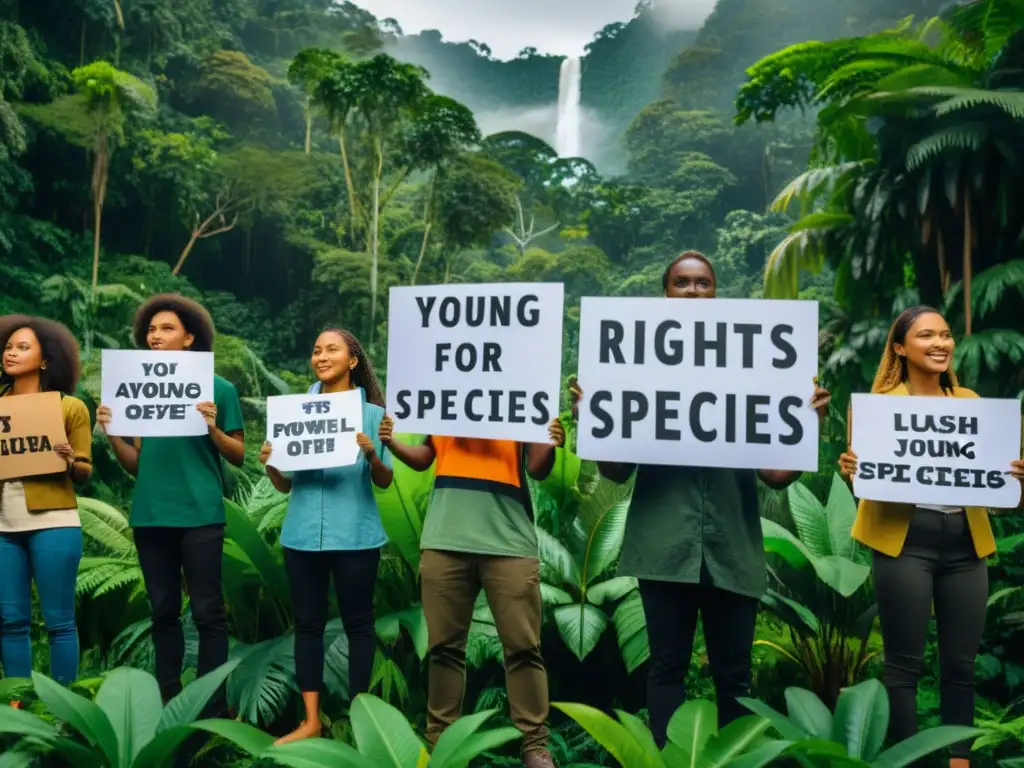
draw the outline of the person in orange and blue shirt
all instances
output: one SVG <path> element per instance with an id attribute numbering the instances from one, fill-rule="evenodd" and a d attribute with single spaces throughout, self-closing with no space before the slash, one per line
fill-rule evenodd
<path id="1" fill-rule="evenodd" d="M 396 458 L 417 471 L 425 471 L 436 461 L 434 487 L 422 533 L 420 570 L 423 608 L 428 630 L 429 668 L 427 739 L 432 744 L 461 714 L 465 685 L 465 651 L 475 603 L 481 587 L 486 594 L 505 653 L 506 682 L 512 721 L 523 734 L 522 754 L 525 768 L 555 768 L 547 748 L 548 678 L 541 651 L 542 600 L 540 590 L 538 542 L 525 474 L 538 481 L 547 478 L 554 464 L 556 448 L 564 443 L 564 430 L 557 419 L 548 426 L 552 444 L 523 444 L 513 441 L 431 436 L 421 445 L 406 445 L 394 439 L 392 418 L 385 416 L 379 428 L 380 441 Z"/>

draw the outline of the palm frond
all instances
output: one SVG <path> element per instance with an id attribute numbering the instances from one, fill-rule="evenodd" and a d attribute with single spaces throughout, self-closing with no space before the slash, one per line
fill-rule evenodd
<path id="1" fill-rule="evenodd" d="M 952 151 L 972 150 L 977 151 L 982 147 L 990 132 L 986 122 L 973 122 L 955 125 L 942 129 L 919 141 L 908 149 L 906 157 L 907 170 L 914 171 L 940 155 Z"/>
<path id="2" fill-rule="evenodd" d="M 972 278 L 971 303 L 975 317 L 982 318 L 994 311 L 1012 292 L 1024 298 L 1024 259 L 1017 259 L 993 266 L 977 274 Z M 946 307 L 952 307 L 959 303 L 962 295 L 962 282 L 958 282 L 951 287 L 946 296 Z"/>
<path id="3" fill-rule="evenodd" d="M 96 499 L 78 497 L 78 508 L 83 534 L 100 545 L 106 550 L 116 556 L 126 560 L 137 560 L 137 555 L 128 519 L 123 513 L 110 505 Z"/>
<path id="4" fill-rule="evenodd" d="M 975 385 L 979 380 L 981 371 L 985 369 L 992 371 L 998 370 L 1003 362 L 1019 367 L 1024 360 L 1024 334 L 1016 330 L 1004 329 L 988 329 L 964 338 L 956 348 L 955 358 L 960 377 L 969 385 Z"/>

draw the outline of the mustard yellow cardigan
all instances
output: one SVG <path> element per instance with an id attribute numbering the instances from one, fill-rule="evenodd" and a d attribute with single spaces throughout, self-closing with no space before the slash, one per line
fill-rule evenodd
<path id="1" fill-rule="evenodd" d="M 899 556 L 903 549 L 915 507 L 909 504 L 860 500 L 856 518 L 851 532 L 854 539 L 874 550 L 893 557 Z M 995 552 L 996 546 L 989 518 L 989 509 L 981 507 L 970 507 L 965 511 L 975 551 L 979 558 L 987 557 Z M 969 389 L 958 387 L 952 393 L 954 397 L 977 398 L 977 394 Z M 903 383 L 885 394 L 897 396 L 909 396 L 909 392 Z"/>

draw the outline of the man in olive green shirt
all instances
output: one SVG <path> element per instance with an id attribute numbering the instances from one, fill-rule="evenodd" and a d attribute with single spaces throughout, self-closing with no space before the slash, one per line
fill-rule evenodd
<path id="1" fill-rule="evenodd" d="M 799 478 L 800 472 L 624 464 L 599 462 L 599 470 L 606 479 L 623 484 L 636 472 L 635 488 L 629 510 L 618 574 L 637 578 L 645 614 L 651 655 L 648 682 L 648 704 L 652 733 L 658 746 L 664 748 L 669 720 L 686 699 L 685 678 L 691 658 L 697 622 L 701 617 L 717 699 L 720 728 L 748 712 L 736 699 L 748 695 L 751 681 L 751 655 L 759 600 L 766 588 L 766 571 L 757 488 L 758 479 L 775 489 L 784 488 Z M 673 261 L 662 274 L 665 298 L 715 298 L 717 277 L 707 257 L 690 250 Z M 823 416 L 829 399 L 828 391 L 818 388 L 810 404 Z M 574 404 L 583 392 L 574 384 L 572 390 Z"/>
<path id="2" fill-rule="evenodd" d="M 151 608 L 156 674 L 165 703 L 180 692 L 185 648 L 180 616 L 182 605 L 182 575 L 188 590 L 193 620 L 199 637 L 198 674 L 203 675 L 227 662 L 229 649 L 227 620 L 222 588 L 222 564 L 225 524 L 224 489 L 222 458 L 239 467 L 244 461 L 243 419 L 238 393 L 230 381 L 214 376 L 214 401 L 197 404 L 208 425 L 208 434 L 194 437 L 166 437 L 129 440 L 109 435 L 110 444 L 124 469 L 137 477 L 130 520 Z M 212 351 L 215 330 L 208 312 L 197 303 L 174 293 L 154 296 L 137 310 L 133 332 L 137 347 L 171 351 Z M 206 714 L 215 716 L 225 707 L 221 691 L 211 701 Z M 102 404 L 97 410 L 97 422 L 104 426 L 110 422 L 110 408 Z"/>

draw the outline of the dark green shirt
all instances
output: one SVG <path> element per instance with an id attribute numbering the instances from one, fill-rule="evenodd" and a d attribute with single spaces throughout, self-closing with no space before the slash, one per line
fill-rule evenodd
<path id="1" fill-rule="evenodd" d="M 187 437 L 146 438 L 142 440 L 130 522 L 133 527 L 195 527 L 225 523 L 223 463 L 219 450 L 208 435 Z M 242 430 L 244 426 L 239 396 L 234 385 L 219 376 L 214 377 L 214 401 L 217 407 L 216 425 L 226 433 Z"/>
<path id="2" fill-rule="evenodd" d="M 619 574 L 649 580 L 700 584 L 703 564 L 714 587 L 758 599 L 766 590 L 766 570 L 757 491 L 757 472 L 753 470 L 640 465 L 627 521 L 619 569 Z"/>

